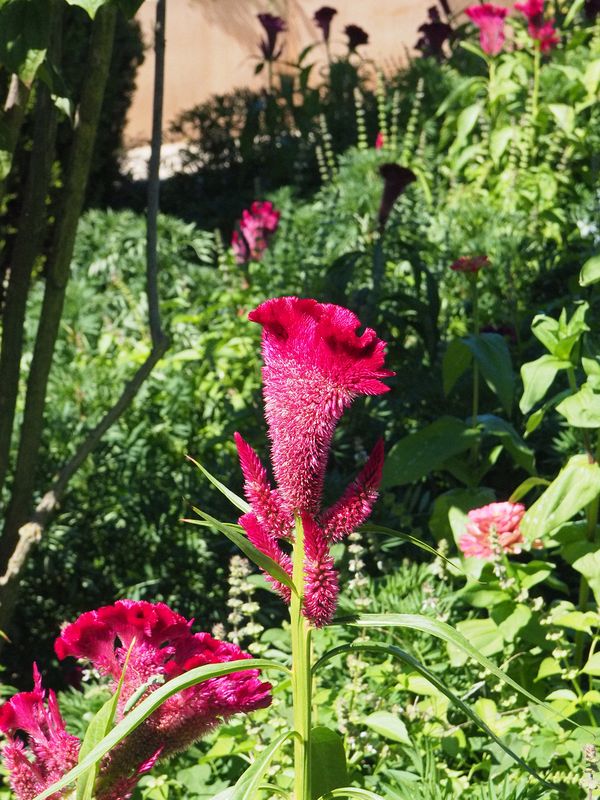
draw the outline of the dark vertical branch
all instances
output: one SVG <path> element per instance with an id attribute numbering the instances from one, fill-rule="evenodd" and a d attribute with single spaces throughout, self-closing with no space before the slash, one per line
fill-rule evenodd
<path id="1" fill-rule="evenodd" d="M 0 202 L 4 196 L 6 189 L 6 180 L 8 176 L 24 118 L 30 94 L 30 87 L 21 80 L 18 75 L 12 74 L 10 81 L 7 96 L 1 117 L 0 136 L 0 148 L 3 152 L 6 164 L 0 175 Z"/>
<path id="2" fill-rule="evenodd" d="M 160 184 L 159 174 L 161 154 L 164 83 L 166 2 L 166 1 L 158 0 L 156 8 L 155 35 L 154 45 L 155 59 L 151 152 L 148 169 L 147 206 L 147 246 L 146 261 L 149 322 L 153 348 L 164 338 L 160 320 L 158 289 L 157 221 L 159 208 Z"/>
<path id="3" fill-rule="evenodd" d="M 12 492 L 0 545 L 0 572 L 4 571 L 18 541 L 20 527 L 28 516 L 33 495 L 36 468 L 43 427 L 44 409 L 48 380 L 60 324 L 78 221 L 81 214 L 112 51 L 116 16 L 116 8 L 106 5 L 98 11 L 93 26 L 89 55 L 61 202 L 58 211 L 52 247 L 47 266 L 46 285 L 27 388 L 24 413 Z"/>
<path id="4" fill-rule="evenodd" d="M 18 394 L 27 299 L 33 267 L 41 250 L 46 224 L 46 199 L 50 184 L 57 124 L 57 111 L 46 85 L 39 83 L 37 90 L 32 149 L 17 231 L 9 260 L 9 280 L 3 317 L 2 338 L 0 353 L 0 495 L 7 475 L 16 403 Z M 52 9 L 52 52 L 55 61 L 60 40 L 60 8 L 54 5 Z"/>

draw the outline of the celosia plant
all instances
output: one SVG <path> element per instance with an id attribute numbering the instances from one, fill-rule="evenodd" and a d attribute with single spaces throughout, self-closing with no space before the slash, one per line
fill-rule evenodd
<path id="1" fill-rule="evenodd" d="M 521 503 L 501 502 L 495 502 L 468 512 L 468 520 L 466 532 L 459 540 L 459 547 L 466 556 L 490 560 L 496 558 L 503 553 L 519 553 L 524 540 L 519 527 L 522 518 L 525 512 L 525 508 Z"/>
<path id="2" fill-rule="evenodd" d="M 554 26 L 554 19 L 544 20 L 544 0 L 525 0 L 525 2 L 519 2 L 515 3 L 515 10 L 519 11 L 526 17 L 528 28 L 528 32 L 531 37 L 536 43 L 542 53 L 547 53 L 560 41 L 560 37 Z"/>
<path id="3" fill-rule="evenodd" d="M 117 719 L 122 719 L 129 700 L 139 701 L 157 689 L 159 685 L 196 667 L 252 658 L 233 644 L 215 639 L 207 633 L 191 633 L 191 623 L 161 603 L 124 600 L 109 606 L 85 613 L 63 630 L 54 647 L 60 660 L 70 656 L 87 661 L 102 674 L 111 678 L 115 689 L 123 672 L 123 681 L 118 703 Z M 256 668 L 202 682 L 173 695 L 114 748 L 101 764 L 96 796 L 102 800 L 120 800 L 129 796 L 139 779 L 156 761 L 188 747 L 225 719 L 238 712 L 249 712 L 269 705 L 271 684 L 260 681 Z M 0 708 L 0 728 L 10 739 L 4 750 L 4 759 L 13 789 L 19 800 L 30 800 L 60 778 L 77 763 L 80 741 L 66 731 L 54 693 L 44 695 L 39 674 L 34 667 L 34 691 L 17 694 Z M 18 732 L 27 735 L 27 747 L 17 736 Z"/>
<path id="4" fill-rule="evenodd" d="M 480 44 L 482 49 L 486 54 L 494 56 L 499 54 L 503 48 L 505 40 L 505 19 L 508 13 L 508 9 L 502 6 L 497 6 L 491 3 L 482 3 L 484 4 L 468 7 L 465 12 L 474 24 L 479 28 L 480 34 Z"/>
<path id="5" fill-rule="evenodd" d="M 245 209 L 242 213 L 242 217 L 239 226 L 239 231 L 235 230 L 232 235 L 231 245 L 237 262 L 242 264 L 252 260 L 259 261 L 268 246 L 270 237 L 277 229 L 280 217 L 280 213 L 270 201 L 254 201 L 251 206 L 250 210 Z"/>

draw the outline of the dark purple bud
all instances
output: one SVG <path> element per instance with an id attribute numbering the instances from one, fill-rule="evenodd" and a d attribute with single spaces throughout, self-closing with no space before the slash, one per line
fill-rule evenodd
<path id="1" fill-rule="evenodd" d="M 278 34 L 287 30 L 285 22 L 281 17 L 275 16 L 269 13 L 262 13 L 257 15 L 260 22 L 268 37 L 260 42 L 260 48 L 264 58 L 267 61 L 274 61 L 281 55 L 282 49 L 276 50 L 276 46 Z"/>
<path id="2" fill-rule="evenodd" d="M 368 43 L 369 39 L 368 34 L 363 29 L 356 25 L 350 24 L 343 30 L 348 37 L 348 47 L 350 52 L 355 52 L 357 47 Z"/>
<path id="3" fill-rule="evenodd" d="M 409 169 L 401 166 L 395 163 L 385 163 L 379 167 L 379 172 L 384 181 L 384 187 L 378 214 L 378 218 L 380 229 L 384 228 L 395 202 L 408 186 L 408 185 L 416 180 L 416 175 Z"/>
<path id="4" fill-rule="evenodd" d="M 314 22 L 322 31 L 324 41 L 327 43 L 329 41 L 330 33 L 330 27 L 332 19 L 337 14 L 337 10 L 331 7 L 323 6 L 316 11 L 313 18 Z"/>

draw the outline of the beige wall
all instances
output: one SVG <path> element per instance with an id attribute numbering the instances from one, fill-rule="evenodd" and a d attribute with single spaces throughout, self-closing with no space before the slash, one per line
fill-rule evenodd
<path id="1" fill-rule="evenodd" d="M 286 46 L 284 57 L 293 58 L 305 45 L 318 38 L 319 33 L 312 21 L 313 12 L 326 3 L 339 11 L 332 24 L 332 43 L 334 52 L 345 52 L 343 28 L 350 23 L 358 24 L 369 33 L 370 43 L 360 50 L 365 57 L 372 58 L 385 69 L 405 59 L 406 48 L 412 48 L 418 37 L 417 28 L 425 20 L 428 8 L 436 0 L 326 0 L 282 0 L 275 2 L 268 0 L 167 0 L 166 63 L 164 110 L 165 130 L 178 113 L 191 107 L 216 93 L 223 93 L 237 86 L 263 86 L 265 76 L 254 77 L 254 64 L 262 29 L 255 15 L 260 12 L 278 13 L 286 19 L 289 31 L 285 36 Z M 137 86 L 126 130 L 126 139 L 129 144 L 140 144 L 149 140 L 153 73 L 153 53 L 148 48 L 145 61 L 138 73 Z M 146 44 L 151 46 L 156 0 L 145 0 L 138 14 Z M 452 7 L 458 9 L 467 3 L 451 0 Z"/>

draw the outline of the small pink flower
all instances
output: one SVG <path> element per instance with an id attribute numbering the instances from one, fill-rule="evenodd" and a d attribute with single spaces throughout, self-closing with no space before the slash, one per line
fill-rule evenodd
<path id="1" fill-rule="evenodd" d="M 280 217 L 280 213 L 270 201 L 253 201 L 250 210 L 245 209 L 242 213 L 242 218 L 239 224 L 239 231 L 233 231 L 231 244 L 237 263 L 243 264 L 250 260 L 259 261 L 266 249 L 270 238 L 277 229 Z"/>
<path id="2" fill-rule="evenodd" d="M 0 707 L 0 730 L 6 734 L 8 741 L 3 750 L 4 763 L 8 771 L 11 787 L 19 800 L 30 800 L 57 781 L 69 770 L 77 764 L 80 744 L 79 739 L 66 731 L 54 692 L 44 693 L 39 672 L 34 664 L 33 670 L 34 682 L 34 691 L 19 693 Z M 25 742 L 17 736 L 17 732 L 27 735 Z"/>
<path id="3" fill-rule="evenodd" d="M 376 150 L 382 149 L 384 147 L 385 143 L 383 133 L 379 130 L 376 137 L 374 146 Z"/>
<path id="4" fill-rule="evenodd" d="M 470 19 L 480 29 L 480 44 L 484 52 L 489 55 L 495 56 L 501 52 L 505 41 L 504 24 L 509 9 L 489 3 L 482 3 L 484 4 L 468 7 L 465 12 Z"/>
<path id="5" fill-rule="evenodd" d="M 378 443 L 364 468 L 339 501 L 323 512 L 320 507 L 327 461 L 334 430 L 343 412 L 357 396 L 381 394 L 389 389 L 380 380 L 393 374 L 384 368 L 385 345 L 370 328 L 358 335 L 360 321 L 353 313 L 342 307 L 294 297 L 285 297 L 267 301 L 250 314 L 248 318 L 263 325 L 263 373 L 265 408 L 271 442 L 272 459 L 277 488 L 271 488 L 266 471 L 252 448 L 236 433 L 236 442 L 245 481 L 245 494 L 253 509 L 239 520 L 250 541 L 291 575 L 291 562 L 280 543 L 294 541 L 294 512 L 301 514 L 305 530 L 305 615 L 318 627 L 333 617 L 338 591 L 337 575 L 329 551 L 330 544 L 343 538 L 366 520 L 376 499 L 383 465 L 383 444 Z M 270 579 L 284 600 L 289 603 L 289 589 Z"/>
<path id="6" fill-rule="evenodd" d="M 522 2 L 515 3 L 515 10 L 520 11 L 526 18 L 528 25 L 528 30 L 530 37 L 538 43 L 541 52 L 546 53 L 550 51 L 554 46 L 560 42 L 560 37 L 554 26 L 554 19 L 544 21 L 544 0 L 526 0 Z"/>
<path id="7" fill-rule="evenodd" d="M 491 265 L 488 256 L 484 255 L 480 255 L 478 256 L 463 256 L 458 258 L 450 267 L 453 271 L 467 273 L 478 273 L 482 268 Z"/>
<path id="8" fill-rule="evenodd" d="M 515 10 L 519 11 L 527 18 L 528 22 L 539 22 L 544 12 L 544 0 L 525 0 L 522 2 L 516 2 L 514 6 Z"/>
<path id="9" fill-rule="evenodd" d="M 490 503 L 483 507 L 468 511 L 467 532 L 459 539 L 459 546 L 465 556 L 490 560 L 498 555 L 498 550 L 508 553 L 519 553 L 524 540 L 519 528 L 521 520 L 525 512 L 525 508 L 522 504 L 507 502 Z"/>

